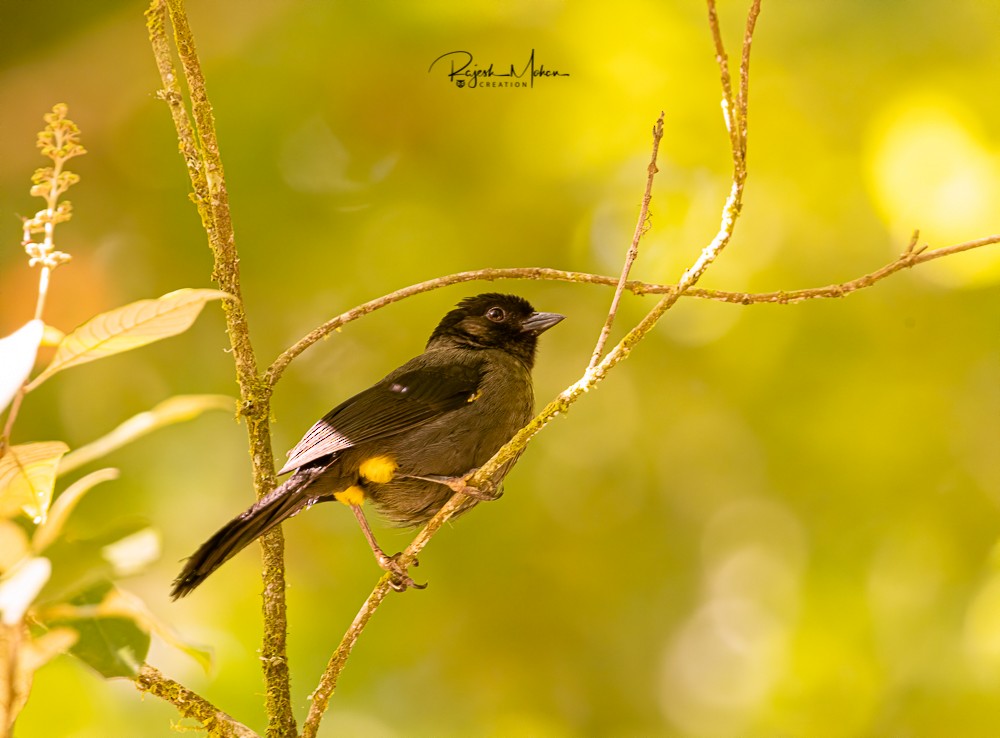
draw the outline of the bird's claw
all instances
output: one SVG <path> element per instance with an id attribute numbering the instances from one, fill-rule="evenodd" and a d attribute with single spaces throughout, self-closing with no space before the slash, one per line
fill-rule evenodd
<path id="1" fill-rule="evenodd" d="M 399 561 L 402 554 L 401 552 L 391 556 L 384 556 L 378 560 L 379 566 L 390 574 L 388 582 L 390 586 L 394 591 L 403 592 L 410 588 L 423 590 L 427 587 L 427 583 L 419 584 L 414 581 L 409 575 L 407 567 L 404 567 Z M 419 566 L 419 561 L 415 558 L 412 563 L 413 566 Z"/>

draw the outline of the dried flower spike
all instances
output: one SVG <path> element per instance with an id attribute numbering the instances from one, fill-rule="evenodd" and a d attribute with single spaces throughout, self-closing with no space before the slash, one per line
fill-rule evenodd
<path id="1" fill-rule="evenodd" d="M 39 297 L 35 317 L 40 318 L 46 295 L 51 271 L 71 258 L 68 253 L 57 250 L 54 243 L 54 229 L 56 224 L 69 220 L 73 216 L 70 201 L 59 202 L 59 197 L 80 180 L 78 175 L 65 169 L 64 165 L 69 159 L 86 153 L 86 149 L 80 144 L 80 131 L 76 124 L 67 117 L 69 107 L 61 103 L 54 106 L 51 112 L 44 116 L 46 127 L 37 135 L 37 145 L 43 155 L 52 160 L 52 166 L 38 168 L 33 174 L 30 195 L 43 198 L 46 206 L 32 217 L 24 219 L 22 244 L 29 258 L 29 266 L 40 266 L 42 270 L 39 288 Z M 41 234 L 41 241 L 35 241 L 34 236 Z"/>

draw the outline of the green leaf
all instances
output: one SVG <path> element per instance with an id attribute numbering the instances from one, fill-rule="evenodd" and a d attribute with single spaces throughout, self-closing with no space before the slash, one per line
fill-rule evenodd
<path id="1" fill-rule="evenodd" d="M 134 657 L 141 653 L 140 664 L 146 653 L 138 648 L 144 641 L 135 636 L 136 632 L 145 634 L 145 644 L 148 649 L 149 634 L 154 633 L 169 645 L 192 657 L 207 671 L 211 668 L 211 651 L 182 638 L 171 628 L 157 618 L 140 598 L 113 585 L 110 581 L 105 580 L 98 583 L 68 604 L 58 604 L 44 609 L 37 614 L 47 626 L 73 627 L 81 631 L 81 641 L 89 625 L 80 628 L 79 624 L 114 624 L 126 635 L 131 633 L 137 648 L 133 648 L 125 659 L 113 658 L 107 653 L 108 649 L 102 650 L 92 635 L 87 637 L 86 656 L 78 654 L 84 660 L 106 676 L 130 676 L 130 673 L 116 673 L 128 667 Z M 131 629 L 123 627 L 122 623 L 131 623 Z M 107 637 L 109 641 L 118 642 L 111 638 Z"/>
<path id="2" fill-rule="evenodd" d="M 46 520 L 36 529 L 31 541 L 32 548 L 36 552 L 41 552 L 56 540 L 60 534 L 70 514 L 85 493 L 101 482 L 117 479 L 119 475 L 118 469 L 106 468 L 94 472 L 76 481 L 62 492 L 51 506 Z"/>
<path id="3" fill-rule="evenodd" d="M 135 676 L 145 659 L 149 649 L 151 628 L 144 612 L 146 607 L 133 596 L 124 594 L 105 579 L 74 599 L 72 603 L 54 606 L 39 614 L 48 627 L 70 627 L 80 635 L 71 652 L 107 678 Z"/>
<path id="4" fill-rule="evenodd" d="M 33 368 L 36 356 L 44 331 L 44 323 L 40 320 L 32 320 L 10 335 L 0 339 L 0 413 L 7 407 L 27 378 Z"/>
<path id="5" fill-rule="evenodd" d="M 53 568 L 51 577 L 37 599 L 38 603 L 46 607 L 78 597 L 83 593 L 90 591 L 101 582 L 108 582 L 131 571 L 126 572 L 117 568 L 122 562 L 109 559 L 108 547 L 143 531 L 148 528 L 148 523 L 136 519 L 114 521 L 111 527 L 102 531 L 97 535 L 81 538 L 75 530 L 73 535 L 60 535 L 45 550 L 45 556 L 51 560 Z"/>
<path id="6" fill-rule="evenodd" d="M 207 673 L 210 669 L 212 655 L 209 649 L 192 643 L 179 636 L 171 627 L 159 620 L 139 597 L 116 587 L 109 592 L 100 606 L 100 613 L 107 615 L 116 614 L 132 618 L 137 624 L 160 637 L 164 642 L 188 655 L 198 662 Z"/>
<path id="7" fill-rule="evenodd" d="M 138 414 L 127 420 L 106 435 L 91 443 L 72 451 L 60 463 L 59 474 L 66 473 L 105 455 L 146 434 L 165 426 L 189 420 L 206 411 L 215 409 L 231 411 L 235 408 L 235 399 L 224 395 L 182 395 L 169 398 L 149 410 Z"/>
<path id="8" fill-rule="evenodd" d="M 0 459 L 0 517 L 10 517 L 22 510 L 38 524 L 45 521 L 53 491 L 57 467 L 61 458 L 69 449 L 63 442 L 40 442 L 9 447 Z"/>
<path id="9" fill-rule="evenodd" d="M 178 334 L 190 327 L 206 303 L 227 296 L 223 291 L 209 289 L 180 289 L 153 300 L 141 300 L 96 316 L 64 337 L 48 367 L 28 385 L 28 390 L 34 389 L 42 382 L 59 371 L 111 355 L 134 349 L 152 342 Z"/>
<path id="10" fill-rule="evenodd" d="M 145 660 L 150 644 L 150 634 L 144 630 L 132 619 L 125 617 L 86 617 L 58 622 L 58 626 L 71 628 L 77 632 L 78 638 L 70 650 L 72 654 L 93 668 L 106 678 L 121 677 L 134 677 Z"/>

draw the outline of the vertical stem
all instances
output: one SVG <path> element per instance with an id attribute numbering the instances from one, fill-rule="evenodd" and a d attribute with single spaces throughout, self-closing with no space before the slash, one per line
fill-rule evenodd
<path id="1" fill-rule="evenodd" d="M 647 180 L 639 216 L 633 236 L 612 301 L 608 316 L 602 329 L 587 369 L 592 369 L 598 364 L 611 331 L 621 298 L 632 266 L 638 254 L 639 241 L 648 228 L 647 223 L 652 193 L 652 187 L 655 175 L 658 171 L 657 163 L 658 148 L 663 135 L 664 114 L 662 111 L 653 128 L 653 142 L 651 159 L 647 169 Z"/>
<path id="2" fill-rule="evenodd" d="M 24 397 L 26 393 L 24 384 L 23 383 L 14 396 L 10 406 L 0 439 L 0 455 L 3 455 L 10 444 L 10 440 L 14 421 L 17 416 Z"/>
<path id="3" fill-rule="evenodd" d="M 33 320 L 41 321 L 53 270 L 70 258 L 68 254 L 56 251 L 54 243 L 54 233 L 59 196 L 76 181 L 71 178 L 63 179 L 63 165 L 71 158 L 86 152 L 76 141 L 73 133 L 69 133 L 62 127 L 66 111 L 65 106 L 56 105 L 51 114 L 45 117 L 48 124 L 38 139 L 43 155 L 52 159 L 51 175 L 43 192 L 46 205 L 44 216 L 38 214 L 33 218 L 24 220 L 22 244 L 29 256 L 29 266 L 39 265 L 40 269 L 39 284 Z M 27 391 L 27 382 L 22 382 L 11 403 L 0 437 L 0 456 L 9 446 L 13 425 Z M 39 222 L 43 223 L 44 236 L 41 243 L 35 243 L 33 236 Z M 51 132 L 53 145 L 48 146 L 46 135 Z M 31 194 L 37 194 L 34 187 Z"/>
<path id="4" fill-rule="evenodd" d="M 223 303 L 241 397 L 240 413 L 246 418 L 254 485 L 258 499 L 275 487 L 275 477 L 269 430 L 270 386 L 260 378 L 250 339 L 248 323 L 241 295 L 239 263 L 213 114 L 195 45 L 182 0 L 155 0 L 147 14 L 151 41 L 191 177 L 196 201 L 214 258 L 213 280 L 232 297 Z M 297 734 L 292 710 L 286 640 L 287 626 L 284 571 L 283 537 L 278 527 L 262 537 L 264 634 L 261 655 L 269 723 L 267 731 L 268 738 L 285 738 Z M 165 39 L 163 25 L 165 11 L 169 15 L 177 51 L 188 86 L 194 125 L 187 120 Z"/>
<path id="5" fill-rule="evenodd" d="M 38 295 L 33 319 L 40 320 L 42 316 L 49 286 L 51 270 L 49 266 L 42 266 L 39 281 Z"/>
<path id="6" fill-rule="evenodd" d="M 41 257 L 39 263 L 41 268 L 39 280 L 39 286 L 34 318 L 41 320 L 49 286 L 53 260 L 51 256 L 54 250 L 54 237 L 55 215 L 58 198 L 60 194 L 59 182 L 65 160 L 60 154 L 54 154 L 53 160 L 52 174 L 45 199 L 46 203 L 46 216 L 44 220 L 44 233 L 43 242 L 39 246 Z M 64 143 L 64 137 L 61 130 L 57 128 L 54 132 L 54 147 L 56 152 L 60 151 Z M 24 240 L 25 244 L 32 238 L 26 224 Z"/>

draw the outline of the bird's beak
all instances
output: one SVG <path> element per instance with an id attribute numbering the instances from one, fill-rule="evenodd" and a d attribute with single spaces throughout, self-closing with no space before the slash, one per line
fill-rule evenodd
<path id="1" fill-rule="evenodd" d="M 562 314 L 547 312 L 533 312 L 521 325 L 521 332 L 530 333 L 537 335 L 554 326 L 566 317 Z"/>

